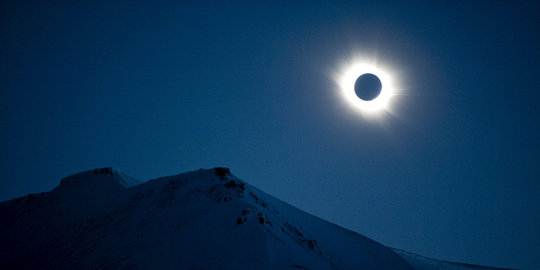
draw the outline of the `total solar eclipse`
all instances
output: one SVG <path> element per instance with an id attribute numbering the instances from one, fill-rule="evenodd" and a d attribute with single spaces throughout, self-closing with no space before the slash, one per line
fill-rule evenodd
<path id="1" fill-rule="evenodd" d="M 395 86 L 393 82 L 391 74 L 383 67 L 375 63 L 371 63 L 360 59 L 349 64 L 343 67 L 341 71 L 335 74 L 335 79 L 346 102 L 365 116 L 370 117 L 379 115 L 382 116 L 391 111 L 390 105 L 390 101 L 395 95 Z"/>
<path id="2" fill-rule="evenodd" d="M 375 75 L 370 73 L 366 73 L 359 76 L 356 80 L 354 85 L 354 89 L 357 96 L 361 99 L 365 101 L 370 101 L 376 98 L 380 95 L 382 88 L 382 84 L 380 79 Z"/>

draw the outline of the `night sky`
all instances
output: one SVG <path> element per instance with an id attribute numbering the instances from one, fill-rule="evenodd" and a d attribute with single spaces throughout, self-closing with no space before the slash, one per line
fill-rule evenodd
<path id="1" fill-rule="evenodd" d="M 315 4 L 310 1 L 277 4 L 169 2 L 151 3 L 82 3 L 78 1 L 7 1 L 0 2 L 0 201 L 55 188 L 64 176 L 91 168 L 112 166 L 142 180 L 203 168 L 225 166 L 243 180 L 303 210 L 391 246 L 439 259 L 512 268 L 537 269 L 540 265 L 540 6 L 538 1 L 481 1 L 426 5 L 422 2 L 394 5 L 371 1 L 353 3 Z M 335 75 L 354 59 L 369 59 L 388 69 L 399 92 L 392 100 L 391 111 L 368 119 L 346 103 Z"/>

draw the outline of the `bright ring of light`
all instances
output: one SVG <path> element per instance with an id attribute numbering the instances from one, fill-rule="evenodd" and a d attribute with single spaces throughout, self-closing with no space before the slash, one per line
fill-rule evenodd
<path id="1" fill-rule="evenodd" d="M 394 93 L 391 79 L 388 73 L 374 66 L 365 64 L 356 64 L 346 69 L 339 80 L 339 84 L 346 100 L 357 109 L 362 111 L 371 113 L 375 112 L 379 112 L 382 110 L 388 110 L 389 102 Z M 380 79 L 382 86 L 380 94 L 377 98 L 369 101 L 365 101 L 361 99 L 356 95 L 354 87 L 356 81 L 358 77 L 366 73 L 370 73 L 375 75 Z"/>

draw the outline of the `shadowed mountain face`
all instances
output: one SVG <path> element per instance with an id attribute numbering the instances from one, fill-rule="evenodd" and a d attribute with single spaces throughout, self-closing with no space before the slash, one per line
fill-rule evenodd
<path id="1" fill-rule="evenodd" d="M 144 182 L 131 178 L 116 169 L 104 168 L 80 173 L 63 179 L 58 187 L 49 192 L 31 195 L 0 203 L 0 245 L 0 269 L 97 269 L 343 269 L 425 269 L 468 269 L 452 263 L 453 268 L 439 268 L 434 260 L 404 252 L 399 253 L 357 233 L 345 229 L 304 212 L 281 201 L 253 187 L 232 175 L 227 168 L 218 168 L 191 172 Z"/>

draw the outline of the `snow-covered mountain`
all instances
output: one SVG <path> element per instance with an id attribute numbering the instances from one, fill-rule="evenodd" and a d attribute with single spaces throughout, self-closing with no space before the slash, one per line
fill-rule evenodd
<path id="1" fill-rule="evenodd" d="M 427 270 L 450 269 L 496 269 L 484 267 L 438 261 L 403 251 L 391 249 L 366 237 L 306 213 L 263 192 L 232 175 L 226 167 L 200 170 L 143 182 L 130 177 L 116 169 L 104 168 L 84 172 L 62 179 L 60 185 L 50 192 L 29 195 L 0 203 L 0 269 L 341 269 L 407 269 Z"/>

